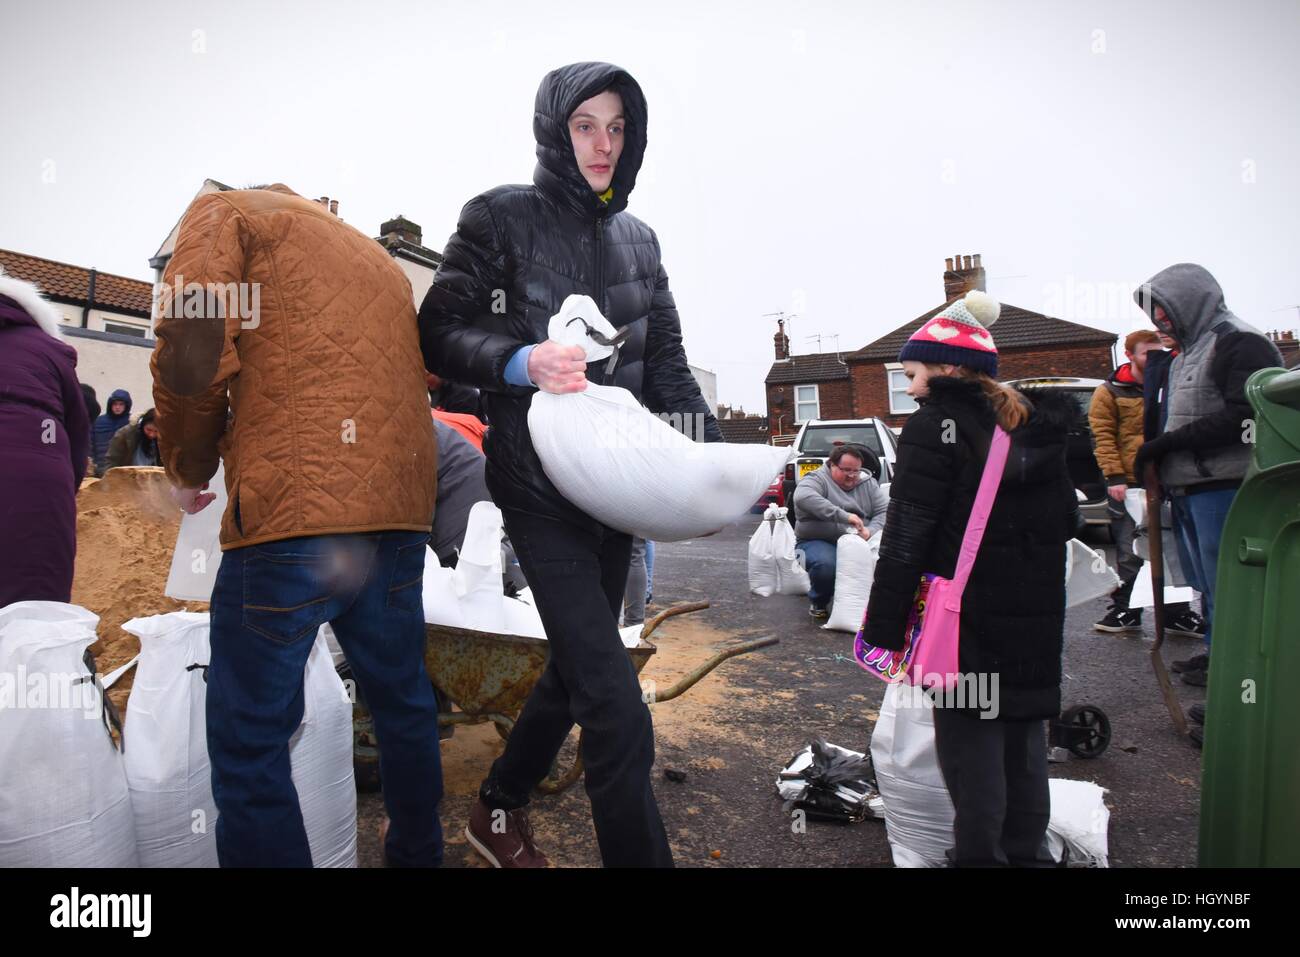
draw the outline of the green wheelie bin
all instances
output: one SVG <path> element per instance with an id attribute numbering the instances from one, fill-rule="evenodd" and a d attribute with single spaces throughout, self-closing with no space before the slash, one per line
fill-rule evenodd
<path id="1" fill-rule="evenodd" d="M 1248 474 L 1231 507 L 1224 526 L 1217 573 L 1213 650 L 1206 709 L 1198 864 L 1204 867 L 1300 867 L 1300 372 L 1271 368 L 1253 373 L 1245 388 L 1254 412 L 1254 449 Z"/>

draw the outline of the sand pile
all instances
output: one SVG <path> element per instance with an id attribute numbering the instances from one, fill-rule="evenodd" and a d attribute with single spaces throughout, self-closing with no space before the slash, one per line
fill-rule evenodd
<path id="1" fill-rule="evenodd" d="M 163 595 L 182 514 L 170 499 L 164 470 L 157 468 L 116 468 L 99 480 L 85 482 L 78 496 L 77 549 L 72 602 L 99 615 L 98 640 L 92 648 L 98 672 L 106 674 L 135 657 L 139 650 L 139 640 L 120 629 L 121 624 L 131 618 L 180 610 L 205 611 L 207 603 L 179 602 Z M 110 697 L 123 710 L 135 671 L 129 672 L 110 691 Z"/>

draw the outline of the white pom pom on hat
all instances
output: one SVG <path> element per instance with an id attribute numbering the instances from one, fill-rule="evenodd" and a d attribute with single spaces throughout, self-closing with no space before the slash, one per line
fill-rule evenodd
<path id="1" fill-rule="evenodd" d="M 966 309 L 986 330 L 995 324 L 1000 315 L 1000 305 L 998 301 L 984 292 L 977 290 L 968 291 L 963 300 Z"/>

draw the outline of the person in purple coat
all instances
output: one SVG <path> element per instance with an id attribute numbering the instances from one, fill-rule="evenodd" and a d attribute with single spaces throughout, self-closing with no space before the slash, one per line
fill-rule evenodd
<path id="1" fill-rule="evenodd" d="M 63 341 L 58 311 L 44 300 L 36 287 L 0 272 L 0 607 L 23 600 L 70 601 L 76 548 L 76 493 L 85 474 L 89 452 L 89 422 L 82 390 L 76 376 L 76 351 Z"/>

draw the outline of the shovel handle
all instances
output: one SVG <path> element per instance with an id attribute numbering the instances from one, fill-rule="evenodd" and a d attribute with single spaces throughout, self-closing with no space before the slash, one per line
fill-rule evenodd
<path id="1" fill-rule="evenodd" d="M 1161 654 L 1165 633 L 1163 533 L 1161 522 L 1161 497 L 1156 463 L 1148 462 L 1143 476 L 1146 494 L 1148 538 L 1151 574 L 1152 578 L 1156 637 L 1150 652 L 1151 663 L 1159 685 L 1163 699 L 1177 733 L 1182 736 L 1187 736 L 1189 732 L 1186 717 L 1175 693 Z"/>

